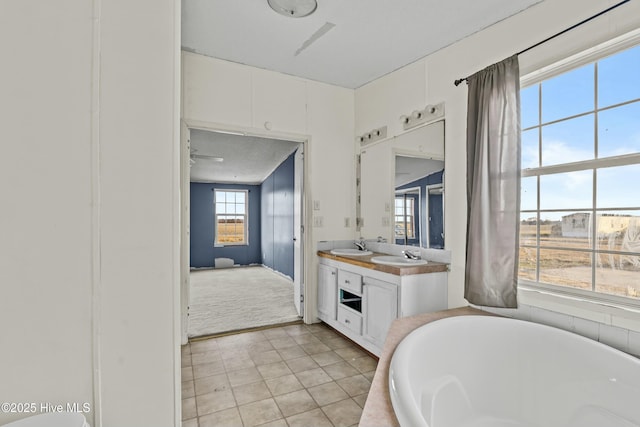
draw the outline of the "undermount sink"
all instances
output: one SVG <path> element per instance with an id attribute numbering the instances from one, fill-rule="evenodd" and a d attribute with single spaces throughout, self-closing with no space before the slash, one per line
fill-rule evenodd
<path id="1" fill-rule="evenodd" d="M 334 255 L 360 256 L 370 255 L 374 252 L 368 250 L 352 249 L 346 248 L 344 249 L 334 249 L 329 252 Z"/>
<path id="2" fill-rule="evenodd" d="M 401 256 L 378 256 L 371 258 L 371 262 L 378 264 L 394 266 L 406 267 L 410 266 L 425 265 L 429 263 L 426 260 L 420 259 L 411 259 Z"/>

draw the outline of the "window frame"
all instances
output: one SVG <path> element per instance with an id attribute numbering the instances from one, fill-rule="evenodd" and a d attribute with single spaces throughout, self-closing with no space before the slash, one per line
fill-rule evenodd
<path id="1" fill-rule="evenodd" d="M 582 210 L 576 207 L 577 211 L 585 211 L 590 213 L 592 222 L 597 221 L 596 215 L 601 212 L 640 210 L 640 206 L 620 208 L 597 208 L 596 203 L 597 171 L 605 168 L 640 164 L 640 153 L 628 154 L 545 166 L 523 169 L 521 174 L 522 178 L 537 177 L 536 194 L 537 201 L 535 211 L 526 208 L 523 213 L 534 212 L 539 220 L 541 212 L 567 212 L 575 209 L 540 209 L 540 176 L 561 173 L 583 171 L 593 171 L 593 202 L 591 208 Z M 640 46 L 640 29 L 638 29 L 539 69 L 521 77 L 520 82 L 521 90 L 588 64 L 593 63 L 631 48 Z M 590 248 L 578 250 L 590 254 L 592 261 L 591 265 L 592 273 L 591 283 L 592 289 L 587 290 L 566 286 L 538 282 L 518 277 L 518 289 L 553 294 L 568 298 L 623 308 L 630 308 L 636 310 L 640 308 L 640 299 L 618 295 L 598 292 L 594 289 L 595 268 L 592 259 L 599 253 L 606 254 L 610 251 L 597 250 L 597 245 L 595 241 Z M 638 98 L 601 108 L 595 106 L 593 110 L 549 122 L 544 124 L 556 123 L 640 102 Z M 540 221 L 537 221 L 536 246 L 528 245 L 524 247 L 536 247 L 536 277 L 539 277 L 540 267 L 539 252 L 541 247 L 546 248 L 540 244 Z M 521 132 L 535 128 L 542 128 L 542 122 L 536 125 L 521 129 Z M 637 256 L 637 253 L 615 251 L 615 254 Z M 595 127 L 594 136 L 597 150 L 597 132 Z M 538 105 L 540 112 L 543 105 Z M 540 132 L 538 136 L 540 142 Z"/>
<path id="2" fill-rule="evenodd" d="M 249 246 L 249 232 L 248 228 L 249 216 L 249 189 L 243 189 L 214 188 L 214 197 L 213 202 L 214 216 L 214 246 L 218 247 L 225 246 Z M 243 232 L 244 238 L 242 242 L 219 242 L 218 221 L 219 216 L 243 216 Z M 224 213 L 224 214 L 217 213 L 218 193 L 243 193 L 245 198 L 245 210 L 244 214 L 239 214 L 235 213 L 231 214 Z"/>
<path id="3" fill-rule="evenodd" d="M 409 190 L 404 190 L 402 195 L 398 196 L 397 193 L 394 199 L 394 239 L 399 239 L 416 240 L 416 217 L 415 213 L 416 207 L 416 201 L 418 201 L 418 205 L 419 207 L 420 193 L 416 199 L 415 197 L 406 198 L 404 193 Z M 406 219 L 408 217 L 410 218 L 409 222 L 405 225 L 405 230 L 411 233 L 405 233 L 400 236 L 397 234 L 396 229 L 397 219 L 400 217 Z M 403 215 L 396 215 L 395 210 L 395 204 L 397 200 L 402 200 Z M 407 214 L 407 200 L 411 201 L 410 206 L 411 204 L 410 214 Z M 406 224 L 405 220 L 401 223 Z"/>

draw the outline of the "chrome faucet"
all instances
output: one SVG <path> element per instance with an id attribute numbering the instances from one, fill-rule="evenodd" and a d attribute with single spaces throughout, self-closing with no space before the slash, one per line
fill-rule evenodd
<path id="1" fill-rule="evenodd" d="M 414 251 L 406 250 L 401 252 L 406 256 L 404 257 L 409 259 L 416 260 L 421 259 L 419 252 L 416 254 Z"/>
<path id="2" fill-rule="evenodd" d="M 355 241 L 354 243 L 360 251 L 365 251 L 366 249 L 366 244 L 364 239 L 362 238 L 361 237 L 360 241 Z"/>

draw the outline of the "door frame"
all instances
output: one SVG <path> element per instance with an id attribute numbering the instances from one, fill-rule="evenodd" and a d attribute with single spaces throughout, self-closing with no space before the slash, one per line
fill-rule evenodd
<path id="1" fill-rule="evenodd" d="M 442 204 L 442 237 L 444 242 L 444 228 L 445 224 L 444 209 L 444 175 L 443 178 L 443 182 L 438 184 L 433 184 L 426 186 L 426 203 L 427 233 L 426 238 L 427 247 L 431 247 L 431 223 L 430 219 L 431 215 L 431 204 L 429 198 L 431 194 L 429 190 L 436 189 L 440 189 L 441 200 Z"/>
<path id="2" fill-rule="evenodd" d="M 305 299 L 304 278 L 305 270 L 304 261 L 305 257 L 304 238 L 305 234 L 304 225 L 304 216 L 305 212 L 304 203 L 304 189 L 305 181 L 304 172 L 306 169 L 304 165 L 305 157 L 305 144 L 299 143 L 294 154 L 294 191 L 293 195 L 294 211 L 294 230 L 293 234 L 294 258 L 294 265 L 293 269 L 294 275 L 293 279 L 294 285 L 294 304 L 299 316 L 304 318 L 305 311 L 304 304 Z M 302 168 L 302 173 L 299 172 Z"/>
<path id="3" fill-rule="evenodd" d="M 180 293 L 181 297 L 180 312 L 176 314 L 180 319 L 182 344 L 186 344 L 188 340 L 188 328 L 190 253 L 190 206 L 190 182 L 189 171 L 190 149 L 190 130 L 195 129 L 207 131 L 237 134 L 247 136 L 283 140 L 301 144 L 303 151 L 303 167 L 301 205 L 301 228 L 300 232 L 301 246 L 300 268 L 303 272 L 300 285 L 301 295 L 308 295 L 308 285 L 310 281 L 309 261 L 306 254 L 312 253 L 311 242 L 312 228 L 307 225 L 312 223 L 309 216 L 312 211 L 308 205 L 312 199 L 309 176 L 310 152 L 309 148 L 310 136 L 299 134 L 274 131 L 269 131 L 253 128 L 182 118 L 180 122 L 180 154 L 180 190 L 181 194 L 180 199 L 181 226 L 180 235 L 180 274 Z M 310 318 L 310 299 L 305 297 L 303 303 L 303 321 L 308 324 L 315 320 Z"/>

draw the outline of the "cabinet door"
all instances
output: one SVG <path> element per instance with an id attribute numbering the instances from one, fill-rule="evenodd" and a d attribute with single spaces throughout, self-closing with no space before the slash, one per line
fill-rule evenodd
<path id="1" fill-rule="evenodd" d="M 337 291 L 337 269 L 319 263 L 318 290 L 318 317 L 323 320 L 336 320 Z"/>
<path id="2" fill-rule="evenodd" d="M 363 309 L 364 320 L 365 324 L 364 337 L 382 349 L 389 328 L 393 320 L 397 318 L 397 305 L 398 289 L 396 285 L 375 279 L 365 277 L 364 282 Z"/>

